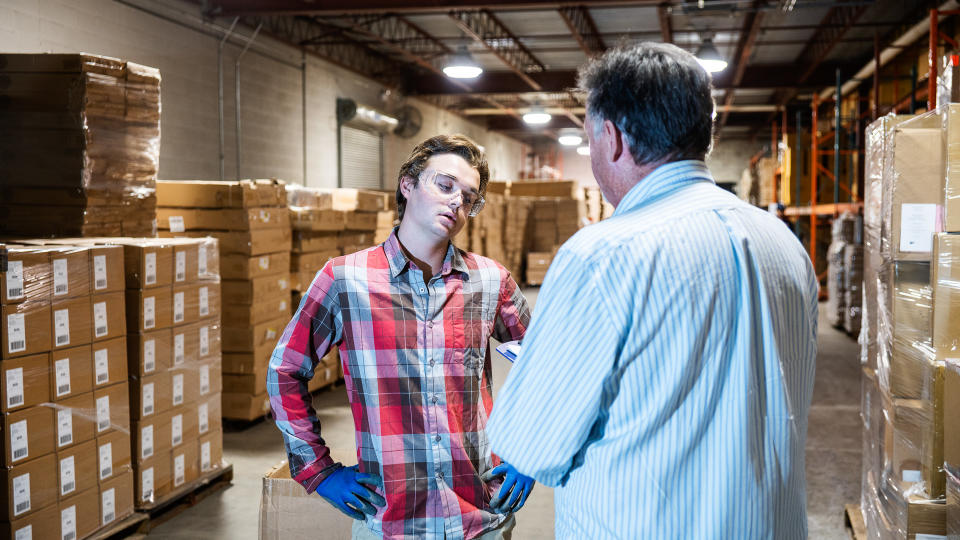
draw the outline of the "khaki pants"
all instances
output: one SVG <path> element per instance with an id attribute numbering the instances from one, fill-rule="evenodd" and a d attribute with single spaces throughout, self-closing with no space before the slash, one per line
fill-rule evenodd
<path id="1" fill-rule="evenodd" d="M 515 526 L 515 517 L 511 515 L 496 529 L 488 531 L 475 539 L 477 540 L 511 540 L 512 531 Z M 376 540 L 382 538 L 366 527 L 364 521 L 354 520 L 352 527 L 352 540 Z"/>

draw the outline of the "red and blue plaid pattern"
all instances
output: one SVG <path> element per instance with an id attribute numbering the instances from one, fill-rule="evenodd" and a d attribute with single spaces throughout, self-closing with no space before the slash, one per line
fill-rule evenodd
<path id="1" fill-rule="evenodd" d="M 479 476 L 500 462 L 491 454 L 485 431 L 492 401 L 488 338 L 505 341 L 523 338 L 530 316 L 526 301 L 508 271 L 495 261 L 462 251 L 450 244 L 441 272 L 425 283 L 422 272 L 403 254 L 395 232 L 382 245 L 330 260 L 316 277 L 272 355 L 267 378 L 267 388 L 276 424 L 284 436 L 292 476 L 310 492 L 336 467 L 323 440 L 307 387 L 316 363 L 334 346 L 338 345 L 354 421 L 360 471 L 381 474 L 387 503 L 366 526 L 387 538 L 474 537 L 503 523 L 504 516 L 488 512 L 489 502 L 500 483 L 483 484 Z"/>

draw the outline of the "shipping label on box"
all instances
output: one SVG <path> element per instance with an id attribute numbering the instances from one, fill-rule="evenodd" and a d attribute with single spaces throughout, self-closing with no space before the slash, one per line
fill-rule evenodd
<path id="1" fill-rule="evenodd" d="M 172 492 L 171 462 L 170 454 L 166 453 L 144 462 L 140 466 L 135 472 L 135 483 L 134 490 L 135 506 L 141 509 L 150 507 Z"/>
<path id="2" fill-rule="evenodd" d="M 46 352 L 52 349 L 52 314 L 49 301 L 45 300 L 39 301 L 28 300 L 24 302 L 0 307 L 0 314 L 2 314 L 2 351 L 0 351 L 0 358 L 4 359 L 41 353 Z"/>
<path id="3" fill-rule="evenodd" d="M 50 360 L 47 354 L 36 355 L 5 360 L 0 365 L 0 386 L 3 390 L 3 400 L 0 400 L 0 412 L 4 413 L 50 401 Z"/>
<path id="4" fill-rule="evenodd" d="M 125 288 L 124 265 L 124 252 L 122 246 L 90 246 L 89 251 L 89 261 L 91 282 L 90 287 L 91 293 L 96 294 L 114 292 L 122 292 Z"/>
<path id="5" fill-rule="evenodd" d="M 91 489 L 67 498 L 60 501 L 59 506 L 61 519 L 60 538 L 64 539 L 71 538 L 85 538 L 97 530 L 100 526 L 99 519 L 100 512 L 99 489 Z"/>
<path id="6" fill-rule="evenodd" d="M 130 405 L 130 400 L 127 381 L 94 390 L 94 396 L 96 411 L 96 420 L 97 436 L 113 431 L 129 432 L 131 416 Z"/>
<path id="7" fill-rule="evenodd" d="M 5 268 L 0 265 L 0 304 L 4 305 L 21 302 L 28 299 L 41 300 L 49 299 L 52 293 L 53 279 L 52 266 L 48 252 L 26 247 L 7 246 L 7 264 Z"/>
<path id="8" fill-rule="evenodd" d="M 93 344 L 94 385 L 97 387 L 104 386 L 126 381 L 127 375 L 126 341 L 123 336 L 109 341 L 99 342 Z"/>
<path id="9" fill-rule="evenodd" d="M 126 332 L 126 322 L 125 297 L 123 292 L 116 292 L 112 293 L 98 294 L 91 297 L 92 313 L 92 328 L 93 334 L 92 338 L 94 342 L 113 339 L 124 336 Z"/>
<path id="10" fill-rule="evenodd" d="M 134 510 L 134 474 L 132 470 L 128 470 L 102 483 L 100 487 L 100 509 L 101 527 L 120 521 L 133 514 Z"/>
<path id="11" fill-rule="evenodd" d="M 86 248 L 78 247 L 51 247 L 46 248 L 50 253 L 53 275 L 53 288 L 52 295 L 53 299 L 87 296 L 90 294 L 90 286 L 89 255 Z"/>
<path id="12" fill-rule="evenodd" d="M 67 448 L 77 444 L 93 440 L 96 432 L 96 421 L 94 396 L 92 392 L 87 392 L 59 402 L 54 410 L 56 425 L 56 431 L 55 436 L 57 449 Z"/>
<path id="13" fill-rule="evenodd" d="M 55 300 L 51 306 L 52 313 L 53 343 L 54 349 L 83 345 L 91 343 L 93 331 L 91 318 L 92 308 L 89 296 L 63 300 Z"/>
<path id="14" fill-rule="evenodd" d="M 50 395 L 55 402 L 79 394 L 88 392 L 93 389 L 93 367 L 92 350 L 89 344 L 77 347 L 53 351 L 50 356 L 51 362 L 51 367 L 49 383 Z"/>
<path id="15" fill-rule="evenodd" d="M 53 452 L 55 448 L 55 432 L 53 411 L 49 408 L 41 405 L 9 413 L 0 418 L 0 426 L 4 435 L 4 457 L 3 466 L 11 466 Z"/>
<path id="16" fill-rule="evenodd" d="M 129 334 L 127 341 L 128 373 L 132 376 L 137 377 L 165 371 L 172 366 L 172 329 L 162 329 L 140 334 Z"/>
<path id="17" fill-rule="evenodd" d="M 940 201 L 943 183 L 942 161 L 943 149 L 940 129 L 909 128 L 910 122 L 896 127 L 894 135 L 894 172 L 891 223 L 893 258 L 897 260 L 911 260 L 930 261 L 932 234 L 938 231 L 937 206 Z"/>
<path id="18" fill-rule="evenodd" d="M 62 499 L 98 486 L 98 457 L 96 440 L 92 439 L 69 448 L 58 450 L 56 454 L 59 464 L 58 472 L 59 476 L 59 497 Z"/>
<path id="19" fill-rule="evenodd" d="M 173 249 L 171 245 L 156 241 L 145 240 L 141 241 L 130 240 L 124 244 L 124 263 L 127 289 L 143 289 L 170 285 L 173 281 Z"/>
<path id="20" fill-rule="evenodd" d="M 182 447 L 176 448 L 172 451 L 172 466 L 173 488 L 176 489 L 192 482 L 199 478 L 199 457 L 197 440 L 185 442 Z"/>
<path id="21" fill-rule="evenodd" d="M 106 480 L 116 477 L 132 470 L 130 433 L 123 431 L 116 430 L 97 436 L 97 476 L 101 484 Z"/>
<path id="22" fill-rule="evenodd" d="M 10 521 L 16 518 L 21 518 L 56 503 L 57 499 L 58 483 L 56 474 L 57 462 L 53 453 L 35 459 L 0 469 L 0 481 L 6 488 L 0 499 L 3 503 L 0 512 L 0 521 Z"/>
<path id="23" fill-rule="evenodd" d="M 219 429 L 200 437 L 198 441 L 200 468 L 200 474 L 206 473 L 222 468 L 222 431 Z"/>
<path id="24" fill-rule="evenodd" d="M 133 460 L 139 464 L 159 456 L 169 457 L 172 439 L 171 422 L 172 411 L 168 411 L 155 414 L 147 418 L 134 422 L 132 432 L 132 438 Z"/>
<path id="25" fill-rule="evenodd" d="M 127 306 L 131 309 L 127 309 L 127 327 L 130 332 L 144 332 L 171 327 L 173 323 L 173 296 L 171 287 L 159 287 L 145 290 L 128 290 L 126 294 Z"/>

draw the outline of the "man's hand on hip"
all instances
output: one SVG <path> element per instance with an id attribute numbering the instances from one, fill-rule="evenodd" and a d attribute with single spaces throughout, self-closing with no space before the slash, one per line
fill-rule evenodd
<path id="1" fill-rule="evenodd" d="M 335 471 L 326 477 L 316 489 L 317 493 L 344 513 L 357 520 L 365 520 L 364 514 L 375 515 L 378 507 L 385 505 L 385 499 L 373 490 L 377 487 L 383 488 L 382 480 L 379 475 L 374 474 L 360 473 L 357 465 L 350 467 L 343 467 Z"/>
<path id="2" fill-rule="evenodd" d="M 513 466 L 504 462 L 498 466 L 488 471 L 481 476 L 482 482 L 488 482 L 497 476 L 503 476 L 503 482 L 498 493 L 490 502 L 490 507 L 494 512 L 503 514 L 518 511 L 525 503 L 535 483 L 534 479 L 520 473 Z"/>

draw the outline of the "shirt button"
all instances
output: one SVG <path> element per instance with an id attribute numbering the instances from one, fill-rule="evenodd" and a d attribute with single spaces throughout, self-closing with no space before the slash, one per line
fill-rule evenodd
<path id="1" fill-rule="evenodd" d="M 438 396 L 436 395 L 435 394 L 432 398 L 432 402 L 435 404 L 437 404 L 439 400 Z"/>
<path id="2" fill-rule="evenodd" d="M 441 440 L 441 436 L 440 435 L 436 435 L 435 438 L 435 440 L 438 444 Z"/>
<path id="3" fill-rule="evenodd" d="M 429 362 L 429 364 L 432 368 L 435 364 L 435 360 L 431 359 Z"/>
<path id="4" fill-rule="evenodd" d="M 438 471 L 437 470 L 436 475 L 437 478 L 442 480 L 444 476 L 442 471 Z"/>
<path id="5" fill-rule="evenodd" d="M 431 328 L 435 325 L 434 324 L 432 321 L 429 321 L 427 324 L 428 327 Z"/>
<path id="6" fill-rule="evenodd" d="M 425 289 L 424 288 L 420 288 L 419 291 L 421 293 L 425 292 Z"/>

